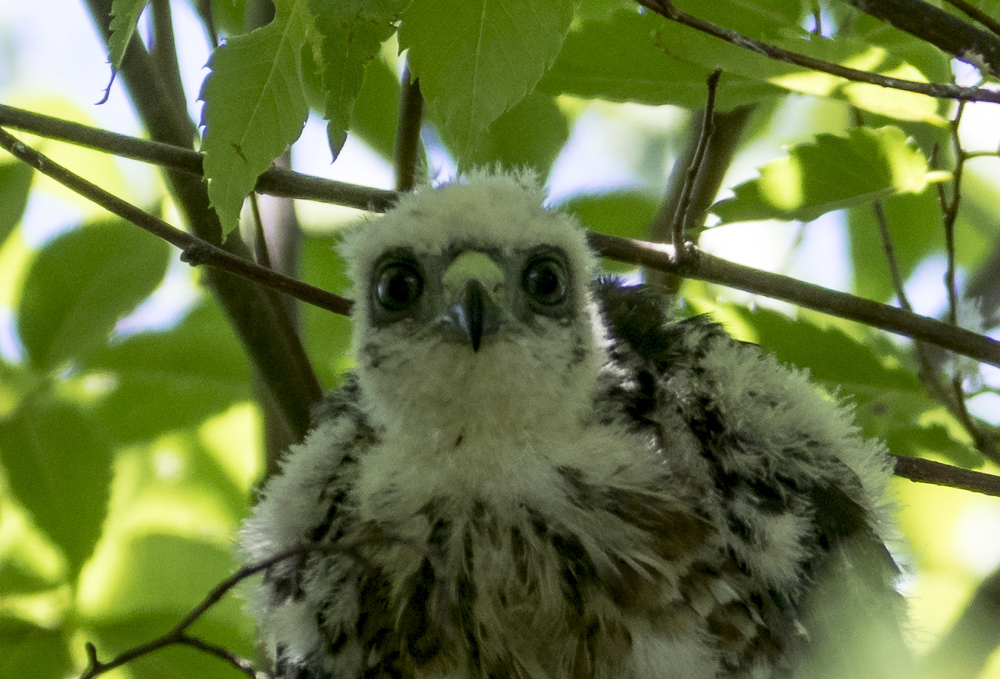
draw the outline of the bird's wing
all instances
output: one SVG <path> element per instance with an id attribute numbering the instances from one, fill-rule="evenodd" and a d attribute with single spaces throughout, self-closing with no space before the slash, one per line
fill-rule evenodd
<path id="1" fill-rule="evenodd" d="M 269 654 L 274 660 L 277 678 L 311 679 L 352 676 L 360 665 L 360 649 L 353 624 L 348 630 L 345 621 L 357 619 L 360 594 L 359 584 L 363 567 L 351 547 L 339 539 L 353 522 L 353 508 L 345 501 L 356 474 L 357 460 L 378 437 L 360 408 L 356 383 L 350 377 L 345 385 L 328 396 L 313 412 L 314 427 L 303 442 L 292 447 L 282 462 L 281 473 L 271 478 L 262 491 L 260 500 L 241 532 L 241 546 L 251 564 L 299 547 L 302 551 L 267 568 L 258 589 L 251 598 Z"/>
<path id="2" fill-rule="evenodd" d="M 709 477 L 704 510 L 712 515 L 728 546 L 730 566 L 739 574 L 733 581 L 758 615 L 756 628 L 734 636 L 727 664 L 745 666 L 770 643 L 793 653 L 796 646 L 808 646 L 814 676 L 892 676 L 904 652 L 899 625 L 902 603 L 893 586 L 898 570 L 882 539 L 885 523 L 881 495 L 890 472 L 888 458 L 882 445 L 863 438 L 853 422 L 851 407 L 819 391 L 804 372 L 785 367 L 753 345 L 734 340 L 705 317 L 675 319 L 661 294 L 644 287 L 626 287 L 606 278 L 596 283 L 595 294 L 612 337 L 612 359 L 617 377 L 611 383 L 628 415 L 641 425 L 657 428 L 665 451 L 681 426 L 699 442 L 697 460 Z M 714 628 L 725 631 L 739 612 L 726 605 L 716 608 Z M 868 644 L 869 654 L 857 646 Z"/>

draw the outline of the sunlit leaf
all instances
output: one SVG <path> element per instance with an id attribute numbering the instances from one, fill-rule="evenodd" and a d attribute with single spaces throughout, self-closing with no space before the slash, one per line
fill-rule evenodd
<path id="1" fill-rule="evenodd" d="M 666 53 L 658 41 L 657 28 L 660 24 L 649 17 L 630 12 L 617 12 L 607 21 L 591 21 L 569 34 L 555 62 L 539 83 L 539 90 L 553 94 L 563 93 L 618 102 L 627 101 L 652 105 L 670 104 L 692 108 L 704 107 L 707 94 L 706 81 L 712 69 Z M 727 73 L 719 90 L 717 103 L 720 110 L 727 110 L 737 105 L 750 103 L 782 93 L 782 89 L 757 80 Z M 630 45 L 628 49 L 620 49 L 622 44 Z"/>
<path id="2" fill-rule="evenodd" d="M 674 22 L 664 22 L 657 25 L 658 44 L 665 53 L 680 60 L 686 60 L 710 69 L 721 68 L 725 74 L 734 74 L 781 87 L 789 91 L 844 100 L 861 109 L 902 119 L 944 124 L 938 113 L 938 104 L 932 97 L 848 80 L 822 72 L 769 58 Z M 834 40 L 811 35 L 770 40 L 771 44 L 793 52 L 854 69 L 874 72 L 881 75 L 921 82 L 927 80 L 918 70 L 882 48 L 857 39 L 841 38 Z M 720 87 L 724 90 L 726 80 L 724 76 Z"/>
<path id="3" fill-rule="evenodd" d="M 126 442 L 149 439 L 162 433 L 195 424 L 237 402 L 251 398 L 249 363 L 226 320 L 217 306 L 206 301 L 187 314 L 177 327 L 167 331 L 136 334 L 97 352 L 86 361 L 83 367 L 99 374 L 107 374 L 114 389 L 97 404 L 96 415 L 117 440 Z"/>
<path id="4" fill-rule="evenodd" d="M 328 135 L 334 159 L 338 155 L 347 135 L 356 97 L 361 88 L 366 67 L 378 54 L 381 44 L 397 30 L 393 24 L 410 0 L 308 0 L 310 12 L 314 15 L 315 28 L 319 35 L 321 72 L 325 97 L 325 118 L 328 122 Z"/>
<path id="5" fill-rule="evenodd" d="M 897 193 L 920 193 L 928 183 L 928 168 L 926 159 L 921 152 L 909 143 L 902 131 L 894 127 L 884 127 L 879 129 L 857 128 L 850 131 L 847 138 L 825 134 L 816 136 L 815 142 L 792 147 L 787 156 L 770 162 L 760 168 L 760 178 L 743 183 L 734 189 L 735 197 L 718 202 L 710 209 L 725 222 L 777 219 L 809 221 L 827 212 L 884 198 Z"/>
<path id="6" fill-rule="evenodd" d="M 411 68 L 420 79 L 422 90 L 446 139 L 451 141 L 458 157 L 463 161 L 493 121 L 527 95 L 556 57 L 572 19 L 574 3 L 570 0 L 556 0 L 540 3 L 529 0 L 415 0 L 403 15 L 399 38 L 401 48 L 408 48 Z"/>
<path id="7" fill-rule="evenodd" d="M 301 52 L 309 23 L 305 0 L 277 0 L 275 18 L 267 25 L 247 35 L 234 37 L 214 52 L 209 63 L 212 72 L 206 79 L 200 96 L 205 102 L 202 122 L 205 127 L 203 146 L 205 174 L 209 181 L 208 191 L 211 203 L 218 213 L 225 234 L 236 228 L 244 199 L 252 189 L 258 177 L 301 133 L 308 111 L 300 75 Z"/>
<path id="8" fill-rule="evenodd" d="M 113 0 L 111 8 L 112 19 L 110 23 L 111 34 L 108 41 L 109 47 L 109 60 L 115 69 L 119 69 L 126 50 L 131 39 L 135 32 L 138 19 L 150 0 Z"/>
<path id="9" fill-rule="evenodd" d="M 106 509 L 110 479 L 111 450 L 103 434 L 86 415 L 73 405 L 46 394 L 39 394 L 0 424 L 0 460 L 14 495 L 29 511 L 34 521 L 64 552 L 72 569 L 76 569 L 91 552 L 100 532 Z"/>
<path id="10" fill-rule="evenodd" d="M 168 263 L 169 249 L 166 243 L 122 220 L 91 224 L 68 232 L 47 245 L 38 255 L 27 274 L 17 312 L 18 331 L 32 364 L 40 369 L 48 370 L 59 367 L 63 362 L 84 356 L 108 339 L 116 323 L 152 292 L 162 279 Z"/>

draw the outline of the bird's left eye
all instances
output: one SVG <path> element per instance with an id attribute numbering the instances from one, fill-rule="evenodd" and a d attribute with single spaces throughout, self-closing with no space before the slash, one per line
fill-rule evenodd
<path id="1" fill-rule="evenodd" d="M 567 275 L 564 265 L 556 258 L 549 256 L 540 256 L 530 260 L 523 273 L 522 284 L 525 292 L 541 305 L 548 306 L 555 306 L 564 301 L 567 295 Z"/>
<path id="2" fill-rule="evenodd" d="M 415 265 L 409 262 L 393 262 L 383 267 L 377 277 L 374 291 L 377 301 L 386 309 L 390 311 L 401 311 L 409 307 L 417 301 L 423 292 L 423 278 Z"/>

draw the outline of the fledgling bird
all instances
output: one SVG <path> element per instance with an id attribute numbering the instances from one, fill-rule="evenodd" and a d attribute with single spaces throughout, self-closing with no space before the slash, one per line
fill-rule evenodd
<path id="1" fill-rule="evenodd" d="M 652 291 L 595 279 L 597 261 L 573 217 L 541 208 L 543 195 L 528 178 L 482 173 L 461 182 L 403 197 L 391 213 L 351 231 L 342 246 L 354 284 L 354 371 L 318 410 L 314 430 L 284 458 L 280 474 L 269 481 L 241 536 L 245 556 L 255 562 L 302 544 L 317 546 L 269 567 L 251 603 L 279 679 L 695 679 L 858 676 L 858 657 L 874 656 L 882 678 L 895 667 L 881 640 L 898 638 L 895 566 L 884 545 L 885 511 L 879 502 L 891 470 L 883 445 L 861 437 L 848 407 L 818 391 L 804 373 L 781 366 L 757 347 L 736 341 L 705 318 L 677 318 Z"/>

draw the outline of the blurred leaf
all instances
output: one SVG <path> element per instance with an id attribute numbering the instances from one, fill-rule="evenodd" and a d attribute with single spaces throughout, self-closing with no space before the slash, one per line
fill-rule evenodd
<path id="1" fill-rule="evenodd" d="M 345 142 L 357 94 L 361 88 L 367 64 L 377 56 L 382 43 L 397 30 L 393 24 L 411 0 L 308 0 L 309 9 L 313 15 L 322 57 L 317 59 L 321 67 L 325 101 L 324 117 L 328 122 L 328 134 L 332 155 L 336 158 Z"/>
<path id="2" fill-rule="evenodd" d="M 552 97 L 533 92 L 497 119 L 490 127 L 484 138 L 471 154 L 469 164 L 493 168 L 497 163 L 506 168 L 532 168 L 544 180 L 569 136 L 569 124 Z"/>
<path id="3" fill-rule="evenodd" d="M 916 376 L 901 366 L 909 363 L 909 357 L 889 342 L 879 342 L 873 331 L 859 340 L 835 327 L 822 328 L 804 319 L 793 319 L 779 312 L 764 308 L 748 309 L 734 305 L 727 308 L 751 328 L 756 342 L 783 362 L 808 369 L 812 378 L 823 384 L 835 394 L 848 397 L 855 407 L 856 417 L 866 436 L 885 440 L 892 453 L 915 456 L 931 453 L 943 456 L 960 465 L 974 467 L 983 461 L 958 421 L 926 393 Z"/>
<path id="4" fill-rule="evenodd" d="M 619 237 L 642 239 L 646 237 L 648 226 L 657 213 L 662 198 L 646 192 L 629 191 L 595 195 L 588 195 L 572 198 L 559 207 L 576 217 L 584 228 Z M 609 271 L 620 272 L 634 270 L 636 266 L 609 260 L 602 260 L 603 268 Z"/>
<path id="5" fill-rule="evenodd" d="M 79 614 L 86 625 L 105 625 L 158 614 L 173 616 L 173 624 L 204 598 L 213 587 L 233 572 L 235 559 L 230 549 L 225 546 L 178 536 L 150 532 L 120 535 L 115 539 L 102 543 L 101 548 L 82 575 L 79 598 Z M 217 618 L 231 616 L 239 610 L 240 603 L 229 599 L 212 608 L 207 615 Z"/>
<path id="6" fill-rule="evenodd" d="M 62 630 L 50 630 L 23 623 L 13 627 L 3 625 L 0 629 L 0 676 L 13 678 L 54 679 L 66 676 L 71 663 Z"/>
<path id="7" fill-rule="evenodd" d="M 15 226 L 19 223 L 26 207 L 34 171 L 30 166 L 19 161 L 0 163 L 0 245 L 2 245 Z"/>
<path id="8" fill-rule="evenodd" d="M 147 533 L 122 537 L 112 545 L 103 546 L 101 553 L 88 568 L 81 585 L 80 617 L 88 632 L 87 637 L 97 645 L 101 657 L 108 657 L 156 638 L 172 627 L 235 569 L 233 554 L 225 546 L 164 534 Z M 246 676 L 218 659 L 192 649 L 179 647 L 160 651 L 129 664 L 135 676 L 144 679 L 174 679 L 190 677 L 236 678 Z M 191 630 L 193 634 L 247 657 L 254 658 L 253 625 L 242 612 L 242 600 L 232 592 L 209 609 Z"/>
<path id="9" fill-rule="evenodd" d="M 19 409 L 14 415 L 0 423 L 0 458 L 12 492 L 31 514 L 34 521 L 64 552 L 74 572 L 91 552 L 100 534 L 108 499 L 112 453 L 105 438 L 89 418 L 74 405 L 57 399 L 52 394 L 38 394 Z"/>
<path id="10" fill-rule="evenodd" d="M 94 353 L 83 366 L 88 370 L 109 373 L 115 385 L 114 390 L 98 403 L 95 413 L 113 437 L 124 442 L 150 439 L 162 433 L 194 425 L 234 404 L 251 398 L 249 363 L 230 326 L 217 305 L 206 300 L 188 313 L 176 327 L 168 331 L 135 334 Z"/>
<path id="11" fill-rule="evenodd" d="M 4 598 L 47 590 L 65 581 L 66 565 L 60 551 L 39 532 L 24 509 L 6 497 L 6 485 L 0 476 L 0 618 L 4 615 Z"/>
<path id="12" fill-rule="evenodd" d="M 63 362 L 84 356 L 108 339 L 116 323 L 154 290 L 165 274 L 169 256 L 169 245 L 126 222 L 117 220 L 92 224 L 70 231 L 51 242 L 38 255 L 27 273 L 17 314 L 18 331 L 32 364 L 43 371 L 58 368 Z"/>
<path id="13" fill-rule="evenodd" d="M 946 123 L 938 114 L 938 104 L 932 97 L 863 83 L 847 81 L 839 77 L 771 59 L 674 22 L 657 24 L 658 44 L 668 55 L 700 65 L 709 69 L 722 68 L 728 76 L 732 74 L 772 84 L 790 91 L 845 100 L 858 108 L 906 120 L 920 120 L 941 125 Z M 861 40 L 839 37 L 835 40 L 804 33 L 799 37 L 768 40 L 771 44 L 793 52 L 856 69 L 918 82 L 926 82 L 926 78 L 918 70 L 882 48 L 871 45 Z M 720 91 L 725 92 L 727 78 L 721 80 Z"/>
<path id="14" fill-rule="evenodd" d="M 764 2 L 746 2 L 742 0 L 714 0 L 708 3 L 701 0 L 682 0 L 675 3 L 680 10 L 693 14 L 701 19 L 733 29 L 745 36 L 758 39 L 765 39 L 787 35 L 790 32 L 804 33 L 801 22 L 804 3 L 799 0 L 768 0 Z"/>
<path id="15" fill-rule="evenodd" d="M 382 59 L 376 59 L 367 65 L 363 83 L 354 104 L 350 131 L 387 160 L 392 160 L 394 153 L 395 139 L 398 122 L 400 103 L 400 84 L 398 76 Z"/>
<path id="16" fill-rule="evenodd" d="M 245 30 L 246 22 L 246 0 L 226 0 L 222 2 L 211 2 L 210 7 L 217 30 L 227 35 L 239 34 Z"/>
<path id="17" fill-rule="evenodd" d="M 904 133 L 896 127 L 884 127 L 879 129 L 857 128 L 850 130 L 847 138 L 825 134 L 816 136 L 815 142 L 792 147 L 787 156 L 770 162 L 759 169 L 761 178 L 742 183 L 734 189 L 735 197 L 718 202 L 711 209 L 724 223 L 769 219 L 810 221 L 827 212 L 869 202 L 898 193 L 920 193 L 928 182 L 927 161 L 921 152 L 909 143 Z"/>
<path id="18" fill-rule="evenodd" d="M 556 61 L 538 84 L 538 90 L 553 94 L 569 94 L 618 102 L 633 102 L 652 105 L 670 104 L 691 108 L 703 108 L 707 94 L 706 81 L 712 69 L 666 53 L 658 43 L 657 26 L 646 16 L 630 12 L 617 12 L 607 21 L 589 21 L 580 28 L 569 33 Z M 759 81 L 727 73 L 718 91 L 717 108 L 724 110 L 780 94 L 782 89 Z M 621 45 L 629 45 L 628 49 L 621 49 Z"/>
<path id="19" fill-rule="evenodd" d="M 735 306 L 733 310 L 752 328 L 758 342 L 781 361 L 809 369 L 813 379 L 854 391 L 861 387 L 910 391 L 920 391 L 921 387 L 915 375 L 900 367 L 888 368 L 882 358 L 875 354 L 869 344 L 858 340 L 836 327 L 822 327 L 803 319 L 793 319 L 780 312 L 762 307 L 751 309 Z"/>
<path id="20" fill-rule="evenodd" d="M 305 344 L 312 363 L 323 386 L 327 389 L 337 385 L 341 373 L 348 364 L 348 356 L 352 330 L 349 318 L 305 304 L 301 309 Z M 301 270 L 303 279 L 321 288 L 335 292 L 345 293 L 350 287 L 343 260 L 334 249 L 335 240 L 329 237 L 311 236 L 305 240 L 301 253 Z"/>
<path id="21" fill-rule="evenodd" d="M 244 199 L 253 188 L 257 178 L 300 135 L 308 113 L 300 72 L 301 51 L 305 42 L 309 21 L 305 0 L 276 0 L 275 16 L 271 23 L 246 35 L 233 37 L 213 52 L 209 65 L 212 71 L 206 79 L 200 97 L 205 101 L 202 124 L 205 128 L 203 143 L 205 177 L 209 180 L 208 191 L 211 203 L 218 213 L 224 236 L 237 227 Z"/>
<path id="22" fill-rule="evenodd" d="M 463 165 L 491 123 L 530 92 L 559 52 L 573 16 L 573 0 L 556 0 L 540 3 L 529 0 L 454 0 L 448 3 L 437 0 L 414 0 L 404 14 L 399 34 L 400 49 L 409 49 L 409 64 L 420 80 L 421 90 L 429 104 L 430 112 L 441 126 L 442 137 L 452 142 L 452 149 Z"/>
<path id="23" fill-rule="evenodd" d="M 110 23 L 111 34 L 108 40 L 109 50 L 109 61 L 114 69 L 120 69 L 122 60 L 129 43 L 135 32 L 138 19 L 150 0 L 113 0 L 111 8 L 112 19 Z"/>
<path id="24" fill-rule="evenodd" d="M 934 190 L 926 190 L 922 193 L 891 196 L 882 203 L 901 278 L 906 281 L 921 261 L 932 252 L 943 249 L 944 242 L 940 211 Z M 850 242 L 850 252 L 854 279 L 853 290 L 859 296 L 880 301 L 892 299 L 895 293 L 877 222 L 871 205 L 860 205 L 849 209 L 847 223 Z"/>
<path id="25" fill-rule="evenodd" d="M 952 77 L 951 58 L 943 52 L 929 43 L 913 36 L 867 14 L 858 14 L 849 28 L 860 38 L 872 44 L 883 47 L 889 52 L 917 68 L 928 82 L 948 82 Z M 946 107 L 948 102 L 942 102 Z"/>

